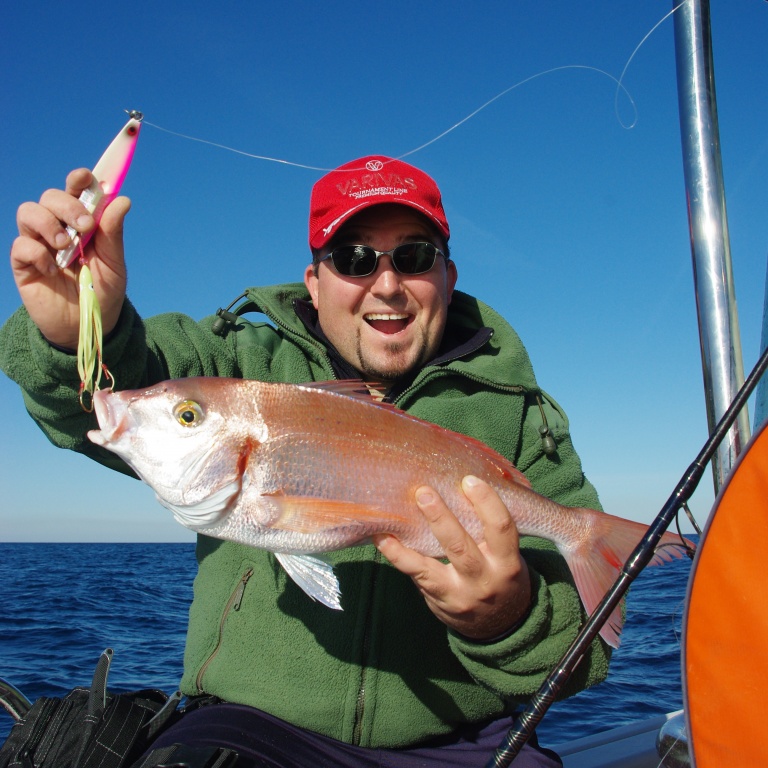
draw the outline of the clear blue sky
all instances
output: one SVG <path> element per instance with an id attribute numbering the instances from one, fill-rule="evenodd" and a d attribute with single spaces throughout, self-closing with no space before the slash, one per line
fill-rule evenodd
<path id="1" fill-rule="evenodd" d="M 538 73 L 568 65 L 599 68 L 618 78 L 637 44 L 673 5 L 662 1 L 440 2 L 230 2 L 100 3 L 87 0 L 78 3 L 8 4 L 0 34 L 1 150 L 0 241 L 11 247 L 17 204 L 61 183 L 70 168 L 92 165 L 126 120 L 123 109 L 139 109 L 157 126 L 255 153 L 327 169 L 370 152 L 399 156 L 434 138 L 497 94 Z M 538 77 L 508 93 L 452 133 L 408 158 L 437 178 L 444 194 L 461 288 L 487 300 L 517 328 L 531 354 L 540 384 L 566 408 L 586 473 L 597 486 L 607 511 L 647 522 L 654 517 L 707 436 L 680 148 L 672 25 L 670 18 L 642 45 L 623 79 L 637 107 L 637 125 L 629 102 L 620 95 L 615 113 L 616 83 L 589 69 L 566 69 Z M 130 298 L 144 316 L 177 309 L 199 319 L 233 300 L 246 286 L 299 279 L 308 258 L 306 223 L 309 190 L 319 172 L 249 158 L 176 137 L 146 124 L 124 190 L 134 201 L 127 225 Z M 27 416 L 15 385 L 0 376 L 2 411 L 0 530 L 1 540 L 192 540 L 157 503 L 148 487 L 51 446 Z M 750 371 L 759 353 L 768 242 L 768 4 L 762 0 L 712 0 L 712 18 L 723 163 L 745 368 Z M 8 317 L 19 302 L 7 263 L 0 268 L 0 316 Z M 703 521 L 713 500 L 709 473 L 694 498 L 694 510 Z"/>

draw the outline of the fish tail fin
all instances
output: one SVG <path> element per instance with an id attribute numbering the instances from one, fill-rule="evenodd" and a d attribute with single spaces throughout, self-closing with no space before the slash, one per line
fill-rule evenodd
<path id="1" fill-rule="evenodd" d="M 647 525 L 588 509 L 580 509 L 580 513 L 588 516 L 590 521 L 590 535 L 575 548 L 561 550 L 569 566 L 587 614 L 591 615 L 616 580 L 624 564 L 647 531 Z M 669 561 L 684 554 L 688 547 L 695 548 L 693 543 L 673 533 L 665 533 L 649 565 L 654 565 Z M 599 633 L 610 646 L 617 648 L 620 642 L 619 636 L 623 623 L 621 606 L 617 605 Z"/>

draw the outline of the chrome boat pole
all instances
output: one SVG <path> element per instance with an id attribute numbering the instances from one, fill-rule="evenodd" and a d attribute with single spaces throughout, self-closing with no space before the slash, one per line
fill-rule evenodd
<path id="1" fill-rule="evenodd" d="M 32 707 L 32 703 L 13 685 L 1 678 L 0 679 L 0 704 L 13 718 L 17 722 L 21 720 L 29 711 Z"/>
<path id="2" fill-rule="evenodd" d="M 685 0 L 674 14 L 674 27 L 679 111 L 686 193 L 708 424 L 710 435 L 744 381 L 744 374 L 729 242 L 717 115 L 710 23 L 709 0 Z M 713 459 L 715 493 L 719 491 L 749 436 L 749 419 L 746 406 Z"/>

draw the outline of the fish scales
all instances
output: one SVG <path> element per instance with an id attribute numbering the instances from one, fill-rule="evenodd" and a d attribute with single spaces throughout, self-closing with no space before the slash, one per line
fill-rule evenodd
<path id="1" fill-rule="evenodd" d="M 394 533 L 406 544 L 432 556 L 442 555 L 442 549 L 415 506 L 415 491 L 428 481 L 447 501 L 462 523 L 477 540 L 482 539 L 482 527 L 461 490 L 461 478 L 468 474 L 475 474 L 503 491 L 497 482 L 502 475 L 497 464 L 479 451 L 467 452 L 465 440 L 445 440 L 453 434 L 389 408 L 371 408 L 371 403 L 339 395 L 332 398 L 321 389 L 308 389 L 285 396 L 280 384 L 264 393 L 261 412 L 266 422 L 280 425 L 279 430 L 270 429 L 269 439 L 252 458 L 252 462 L 269 465 L 272 486 L 251 487 L 250 491 L 261 494 L 282 490 L 286 496 L 301 495 L 352 502 L 380 510 L 381 518 L 339 528 L 337 548 L 351 545 L 373 533 Z M 389 511 L 409 520 L 407 526 L 386 517 Z M 332 542 L 326 541 L 315 550 L 322 551 Z M 349 461 L 339 461 L 340 456 L 349 457 Z M 290 419 L 282 418 L 287 411 Z"/>
<path id="2" fill-rule="evenodd" d="M 427 460 L 438 456 L 437 466 L 447 468 L 440 473 L 441 482 L 430 480 L 456 499 L 464 517 L 480 535 L 478 523 L 460 492 L 452 456 L 440 454 L 439 445 L 430 446 L 432 456 L 425 455 L 424 444 L 411 437 L 397 441 L 397 427 L 421 427 L 413 422 L 393 426 L 390 419 L 368 418 L 370 409 L 366 404 L 340 396 L 341 404 L 324 396 L 320 390 L 308 390 L 303 397 L 279 398 L 279 390 L 264 397 L 261 411 L 266 422 L 281 424 L 277 429 L 270 428 L 268 438 L 250 457 L 247 473 L 259 479 L 250 485 L 230 517 L 229 526 L 238 525 L 234 518 L 263 501 L 263 496 L 275 493 L 331 500 L 335 499 L 367 506 L 380 512 L 380 519 L 341 523 L 321 537 L 314 535 L 308 543 L 301 543 L 304 537 L 293 531 L 284 533 L 280 543 L 294 551 L 321 552 L 354 544 L 374 533 L 386 531 L 400 536 L 411 545 L 439 555 L 440 548 L 415 506 L 415 491 L 436 467 Z M 397 519 L 387 519 L 388 511 L 411 519 L 410 531 Z M 258 544 L 256 533 L 242 535 Z M 224 526 L 220 532 L 225 537 L 232 530 Z M 290 418 L 282 422 L 281 413 L 290 412 Z M 349 461 L 339 460 L 341 456 L 352 457 Z"/>

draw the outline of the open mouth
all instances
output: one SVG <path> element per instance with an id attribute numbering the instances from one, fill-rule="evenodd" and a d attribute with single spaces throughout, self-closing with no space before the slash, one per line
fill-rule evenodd
<path id="1" fill-rule="evenodd" d="M 91 441 L 98 445 L 104 446 L 117 441 L 128 428 L 128 413 L 123 402 L 110 392 L 106 390 L 99 390 L 94 393 L 93 404 L 100 430 L 90 430 L 87 435 Z"/>
<path id="2" fill-rule="evenodd" d="M 367 313 L 362 318 L 375 330 L 384 334 L 395 334 L 404 330 L 410 323 L 413 319 L 411 315 L 403 313 Z"/>

